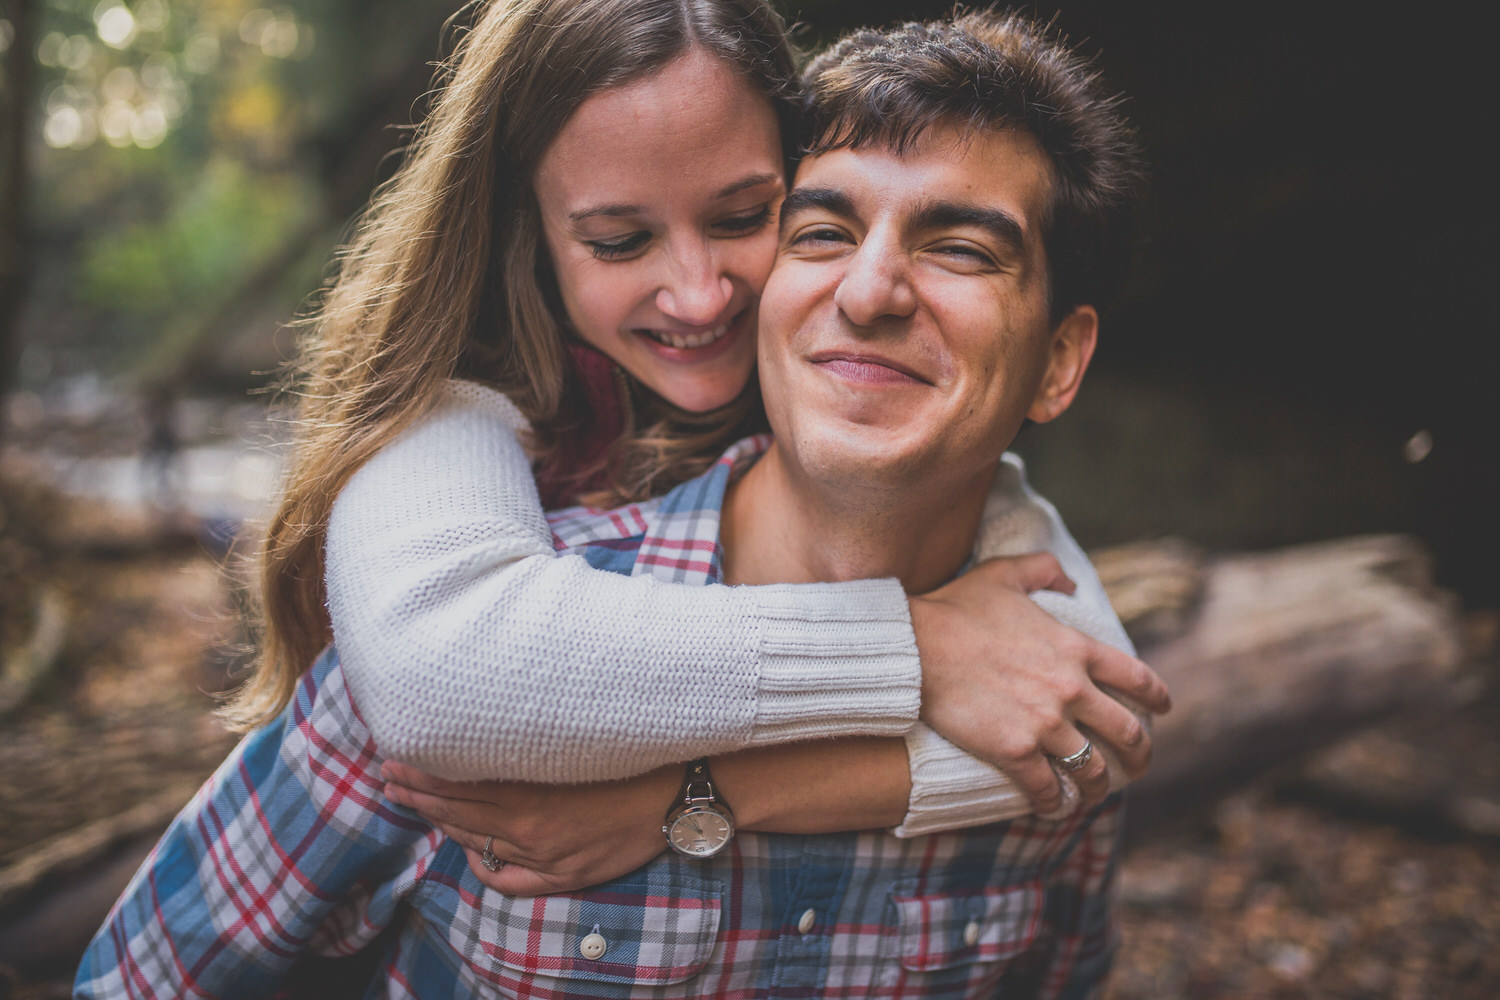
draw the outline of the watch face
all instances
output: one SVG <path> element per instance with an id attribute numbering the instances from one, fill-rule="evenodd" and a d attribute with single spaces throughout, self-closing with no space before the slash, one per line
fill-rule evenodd
<path id="1" fill-rule="evenodd" d="M 671 845 L 680 852 L 689 856 L 702 858 L 715 855 L 727 844 L 733 833 L 732 825 L 723 815 L 706 807 L 696 806 L 687 809 L 672 822 L 668 835 Z"/>

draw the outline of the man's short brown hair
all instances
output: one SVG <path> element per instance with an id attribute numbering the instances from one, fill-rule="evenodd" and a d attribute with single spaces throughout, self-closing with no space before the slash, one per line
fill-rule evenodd
<path id="1" fill-rule="evenodd" d="M 962 130 L 1020 130 L 1035 137 L 1050 162 L 1054 188 L 1043 232 L 1049 263 L 1049 305 L 1055 321 L 1082 303 L 1102 307 L 1119 289 L 1129 254 L 1132 217 L 1143 187 L 1144 167 L 1134 130 L 1120 111 L 1121 97 L 1106 91 L 1093 64 L 1050 30 L 1018 14 L 981 11 L 923 23 L 910 22 L 885 30 L 860 30 L 849 34 L 813 60 L 805 71 L 810 141 L 804 151 L 813 155 L 837 149 L 880 146 L 904 153 L 933 126 L 955 126 Z"/>

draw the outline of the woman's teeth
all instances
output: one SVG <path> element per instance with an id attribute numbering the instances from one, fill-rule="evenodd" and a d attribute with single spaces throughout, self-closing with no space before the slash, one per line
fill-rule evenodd
<path id="1" fill-rule="evenodd" d="M 715 342 L 727 334 L 730 326 L 729 321 L 701 333 L 684 335 L 655 330 L 645 331 L 654 339 L 668 346 L 679 349 L 703 347 Z"/>

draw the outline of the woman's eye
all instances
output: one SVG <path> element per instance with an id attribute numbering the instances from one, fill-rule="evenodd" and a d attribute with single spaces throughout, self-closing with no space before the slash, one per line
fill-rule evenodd
<path id="1" fill-rule="evenodd" d="M 758 231 L 762 229 L 769 223 L 771 216 L 771 209 L 769 205 L 764 205 L 752 212 L 723 219 L 715 224 L 716 228 L 734 235 L 740 235 Z"/>
<path id="2" fill-rule="evenodd" d="M 606 260 L 620 259 L 631 256 L 643 248 L 650 238 L 648 233 L 638 232 L 621 238 L 608 240 L 591 240 L 586 243 L 595 259 Z"/>

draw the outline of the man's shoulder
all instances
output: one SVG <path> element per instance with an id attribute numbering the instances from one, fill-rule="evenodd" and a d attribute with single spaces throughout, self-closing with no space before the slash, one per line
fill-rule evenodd
<path id="1" fill-rule="evenodd" d="M 667 581 L 697 583 L 716 582 L 719 571 L 719 521 L 729 481 L 770 446 L 770 435 L 758 435 L 740 440 L 730 447 L 703 473 L 650 500 L 605 509 L 577 506 L 547 512 L 547 517 L 557 554 L 579 554 L 597 567 L 625 574 L 650 575 Z"/>

